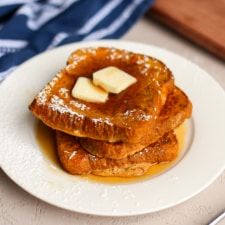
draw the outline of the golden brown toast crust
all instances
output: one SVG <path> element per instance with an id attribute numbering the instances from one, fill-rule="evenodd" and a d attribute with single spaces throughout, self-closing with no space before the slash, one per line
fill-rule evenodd
<path id="1" fill-rule="evenodd" d="M 165 134 L 174 129 L 184 122 L 185 119 L 191 116 L 192 109 L 192 105 L 188 98 L 183 91 L 176 87 L 173 92 L 168 95 L 166 102 L 162 109 L 156 124 L 153 128 L 148 131 L 148 132 L 142 139 L 139 143 L 126 143 L 122 142 L 112 143 L 86 138 L 81 138 L 80 141 L 81 145 L 90 153 L 99 157 L 103 157 L 115 159 L 119 159 L 124 158 L 135 153 L 136 152 L 140 151 L 145 147 L 149 145 L 154 142 Z"/>
<path id="2" fill-rule="evenodd" d="M 76 174 L 83 175 L 92 173 L 93 174 L 104 176 L 138 176 L 142 175 L 147 172 L 152 165 L 157 164 L 163 162 L 167 162 L 171 161 L 175 159 L 178 153 L 178 145 L 177 140 L 175 135 L 171 132 L 165 135 L 156 142 L 150 145 L 139 152 L 126 158 L 117 160 L 115 159 L 100 158 L 92 155 L 85 151 L 82 147 L 79 142 L 79 138 L 74 137 L 64 133 L 56 131 L 56 139 L 58 155 L 62 166 L 65 170 L 72 174 Z"/>
<path id="3" fill-rule="evenodd" d="M 173 90 L 174 84 L 173 76 L 168 68 L 161 62 L 153 58 L 147 56 L 113 48 L 89 48 L 85 49 L 80 49 L 71 54 L 68 60 L 68 65 L 38 94 L 29 107 L 33 114 L 49 126 L 53 128 L 75 136 L 86 137 L 113 142 L 118 141 L 131 142 L 135 143 L 139 142 L 149 128 L 154 126 L 157 117 L 165 101 L 167 94 Z M 138 81 L 125 90 L 118 94 L 110 94 L 109 99 L 106 103 L 90 103 L 72 97 L 71 91 L 78 77 L 83 76 L 91 77 L 92 73 L 107 66 L 115 66 L 136 77 Z"/>

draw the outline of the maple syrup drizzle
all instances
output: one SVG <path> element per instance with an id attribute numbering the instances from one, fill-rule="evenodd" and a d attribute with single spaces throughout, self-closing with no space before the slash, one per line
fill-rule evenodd
<path id="1" fill-rule="evenodd" d="M 151 166 L 149 170 L 145 175 L 138 177 L 125 178 L 123 177 L 104 177 L 92 175 L 84 176 L 79 176 L 85 179 L 95 182 L 112 184 L 119 183 L 127 183 L 145 180 L 156 176 L 166 171 L 170 168 L 173 167 L 178 160 L 184 148 L 185 144 L 186 130 L 187 132 L 186 125 L 185 123 L 175 129 L 175 134 L 176 134 L 179 146 L 179 153 L 177 159 L 176 159 L 171 162 L 162 163 Z M 36 138 L 41 150 L 49 165 L 55 167 L 59 169 L 62 169 L 59 163 L 57 155 L 55 143 L 54 132 L 51 128 L 48 127 L 40 121 L 38 121 L 36 128 Z"/>
<path id="2" fill-rule="evenodd" d="M 52 166 L 56 167 L 61 169 L 61 167 L 58 160 L 56 149 L 55 138 L 54 134 L 54 130 L 53 130 L 44 124 L 40 121 L 38 121 L 36 127 L 36 138 L 44 157 L 49 165 Z"/>

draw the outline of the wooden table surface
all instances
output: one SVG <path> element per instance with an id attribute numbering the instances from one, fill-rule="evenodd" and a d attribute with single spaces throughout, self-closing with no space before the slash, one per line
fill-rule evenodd
<path id="1" fill-rule="evenodd" d="M 214 0 L 216 1 L 208 0 L 187 0 L 189 1 L 181 0 L 156 0 L 154 7 L 152 7 L 150 11 L 150 15 L 154 17 L 158 20 L 167 25 L 181 34 L 185 37 L 188 38 L 199 45 L 205 48 L 211 52 L 224 60 L 225 60 L 225 0 Z"/>
<path id="2" fill-rule="evenodd" d="M 117 218 L 92 216 L 75 213 L 60 209 L 43 202 L 37 199 L 24 191 L 12 181 L 0 170 L 0 225 L 63 225 L 138 225 L 205 225 L 215 216 L 223 210 L 225 210 L 225 172 L 212 184 L 201 193 L 189 200 L 179 205 L 169 209 L 164 210 L 160 212 L 141 216 Z M 221 61 L 200 48 L 187 41 L 164 27 L 146 18 L 144 18 L 137 23 L 124 38 L 126 40 L 131 40 L 156 45 L 168 49 L 181 55 L 189 59 L 203 68 L 217 80 L 225 90 L 225 64 Z M 219 224 L 225 224 L 225 220 Z"/>

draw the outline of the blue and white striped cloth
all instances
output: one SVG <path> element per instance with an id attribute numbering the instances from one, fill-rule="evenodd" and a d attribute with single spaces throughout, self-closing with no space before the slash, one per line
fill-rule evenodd
<path id="1" fill-rule="evenodd" d="M 35 55 L 43 51 L 68 43 L 80 41 L 113 38 L 119 38 L 125 33 L 150 6 L 154 0 L 0 0 L 0 81 L 2 80 L 20 64 Z"/>

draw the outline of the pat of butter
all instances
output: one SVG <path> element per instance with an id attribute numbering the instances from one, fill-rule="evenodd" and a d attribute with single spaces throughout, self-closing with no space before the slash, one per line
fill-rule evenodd
<path id="1" fill-rule="evenodd" d="M 108 93 L 102 89 L 94 85 L 91 80 L 85 77 L 79 77 L 77 80 L 75 85 L 73 89 L 72 90 L 72 96 L 79 99 L 90 102 L 103 103 L 107 101 L 108 97 Z"/>
<path id="2" fill-rule="evenodd" d="M 107 91 L 112 93 L 116 93 L 116 94 L 124 90 L 128 87 L 133 84 L 138 80 L 132 76 L 131 76 L 125 72 L 115 67 L 110 66 L 93 73 L 93 81 L 95 85 L 98 85 L 105 89 Z"/>

